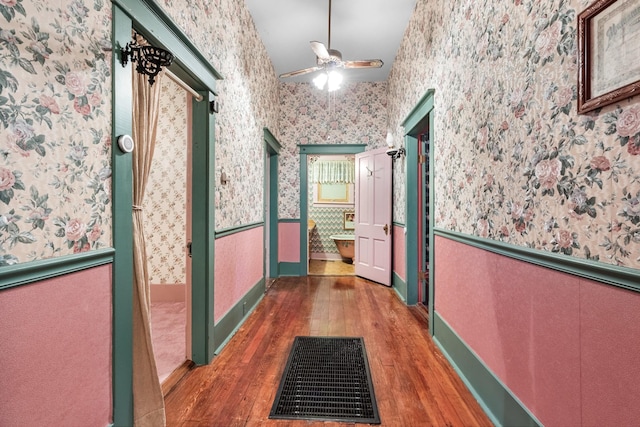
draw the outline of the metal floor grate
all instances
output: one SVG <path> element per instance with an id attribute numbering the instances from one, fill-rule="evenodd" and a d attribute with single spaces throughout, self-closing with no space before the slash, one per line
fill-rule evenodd
<path id="1" fill-rule="evenodd" d="M 284 419 L 305 419 L 379 424 L 380 420 L 374 393 L 363 338 L 325 337 L 296 337 L 291 350 L 269 418 Z"/>

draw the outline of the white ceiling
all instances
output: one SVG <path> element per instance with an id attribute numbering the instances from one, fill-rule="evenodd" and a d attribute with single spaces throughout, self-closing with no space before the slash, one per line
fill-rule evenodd
<path id="1" fill-rule="evenodd" d="M 383 59 L 384 65 L 379 69 L 348 69 L 343 72 L 345 81 L 386 81 L 401 41 L 415 7 L 416 0 L 332 0 L 331 23 L 331 48 L 339 50 L 344 60 Z M 310 46 L 310 41 L 319 41 L 328 45 L 328 22 L 329 0 L 245 0 L 259 34 L 271 59 L 277 75 L 287 72 L 316 66 L 316 58 Z M 281 80 L 289 82 L 310 82 L 318 72 Z"/>

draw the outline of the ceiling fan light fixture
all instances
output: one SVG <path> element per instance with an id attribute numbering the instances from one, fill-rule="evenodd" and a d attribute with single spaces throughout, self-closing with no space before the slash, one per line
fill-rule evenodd
<path id="1" fill-rule="evenodd" d="M 342 82 L 343 78 L 342 74 L 336 70 L 333 70 L 328 73 L 328 92 L 332 92 L 339 89 Z"/>
<path id="2" fill-rule="evenodd" d="M 328 74 L 323 72 L 317 76 L 312 80 L 315 85 L 319 90 L 323 90 L 327 81 L 329 78 Z"/>

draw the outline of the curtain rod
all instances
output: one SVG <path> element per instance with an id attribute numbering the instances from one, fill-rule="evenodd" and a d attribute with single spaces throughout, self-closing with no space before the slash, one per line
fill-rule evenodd
<path id="1" fill-rule="evenodd" d="M 168 69 L 165 68 L 165 72 L 167 76 L 189 93 L 199 102 L 203 100 L 203 96 L 202 95 L 198 93 L 192 88 Z"/>

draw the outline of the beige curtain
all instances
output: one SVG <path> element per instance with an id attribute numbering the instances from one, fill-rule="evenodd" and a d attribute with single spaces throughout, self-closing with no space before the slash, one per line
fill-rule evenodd
<path id="1" fill-rule="evenodd" d="M 150 290 L 144 230 L 144 221 L 142 209 L 144 194 L 151 166 L 155 144 L 162 73 L 156 77 L 155 83 L 151 87 L 147 76 L 133 71 L 133 136 L 136 146 L 133 152 L 133 241 L 134 261 L 133 332 L 133 382 L 134 426 L 139 427 L 157 427 L 166 425 L 164 402 L 156 366 L 151 338 L 150 309 Z"/>

